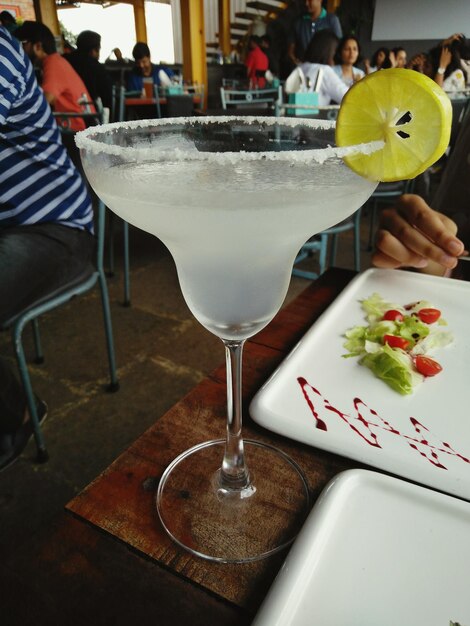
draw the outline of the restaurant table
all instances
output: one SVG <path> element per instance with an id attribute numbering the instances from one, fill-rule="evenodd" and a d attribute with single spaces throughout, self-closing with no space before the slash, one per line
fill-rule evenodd
<path id="1" fill-rule="evenodd" d="M 225 436 L 225 367 L 221 366 L 163 416 L 111 465 L 66 506 L 65 510 L 7 560 L 0 561 L 0 623 L 10 626 L 31 624 L 98 625 L 150 624 L 164 626 L 215 624 L 221 626 L 250 624 L 287 554 L 287 550 L 258 562 L 246 564 L 220 564 L 194 557 L 177 546 L 162 530 L 154 505 L 155 493 L 159 478 L 170 461 L 182 451 L 199 442 Z M 353 278 L 354 272 L 333 268 L 324 274 L 281 311 L 265 329 L 247 342 L 244 359 L 244 376 L 245 436 L 275 445 L 294 458 L 306 474 L 314 501 L 331 477 L 346 469 L 360 467 L 359 463 L 278 436 L 255 424 L 248 416 L 248 405 L 251 398 L 317 318 Z M 153 391 L 149 391 L 149 411 Z"/>
<path id="2" fill-rule="evenodd" d="M 140 106 L 147 106 L 156 105 L 157 101 L 156 98 L 140 97 L 130 97 L 125 99 L 125 107 Z M 193 95 L 193 104 L 201 104 L 201 97 L 198 95 Z M 166 105 L 167 101 L 167 97 L 159 97 L 158 101 L 160 105 Z M 189 95 L 183 93 L 182 95 Z M 177 97 L 178 94 L 174 96 Z"/>
<path id="3" fill-rule="evenodd" d="M 125 111 L 125 120 L 144 119 L 152 119 L 160 117 L 181 116 L 193 115 L 201 112 L 200 106 L 203 101 L 200 95 L 194 93 L 192 100 L 194 109 L 190 112 L 186 112 L 190 103 L 189 94 L 176 94 L 167 98 L 172 98 L 174 108 L 178 98 L 189 99 L 182 105 L 184 113 L 175 113 L 170 115 L 168 112 L 170 106 L 169 101 L 165 96 L 159 97 L 158 99 L 149 97 L 129 97 L 124 99 Z"/>

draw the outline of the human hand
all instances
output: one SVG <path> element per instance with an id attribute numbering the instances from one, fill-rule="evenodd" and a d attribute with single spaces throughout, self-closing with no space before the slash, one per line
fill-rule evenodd
<path id="1" fill-rule="evenodd" d="M 407 194 L 402 196 L 395 206 L 382 212 L 379 228 L 376 238 L 376 250 L 372 258 L 372 263 L 378 267 L 387 268 L 410 267 L 419 268 L 426 272 L 436 274 L 443 274 L 457 265 L 457 257 L 464 252 L 464 244 L 456 236 L 458 226 L 448 217 L 431 209 L 421 197 L 413 194 Z"/>
<path id="2" fill-rule="evenodd" d="M 397 66 L 397 61 L 395 53 L 392 51 L 391 50 L 389 54 L 389 58 L 391 65 L 392 69 L 393 68 Z"/>
<path id="3" fill-rule="evenodd" d="M 454 41 L 464 39 L 464 37 L 463 33 L 456 33 L 442 41 L 442 46 L 448 46 Z"/>
<path id="4" fill-rule="evenodd" d="M 426 57 L 425 53 L 418 53 L 411 58 L 407 64 L 407 69 L 412 69 L 421 73 L 423 73 L 423 70 L 426 59 Z"/>
<path id="5" fill-rule="evenodd" d="M 452 59 L 452 54 L 449 47 L 447 46 L 443 46 L 441 50 L 439 65 L 439 67 L 443 68 L 447 68 L 450 63 Z"/>

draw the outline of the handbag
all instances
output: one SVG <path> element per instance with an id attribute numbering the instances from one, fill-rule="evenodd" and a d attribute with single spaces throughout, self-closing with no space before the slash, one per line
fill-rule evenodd
<path id="1" fill-rule="evenodd" d="M 287 115 L 296 116 L 314 115 L 319 113 L 319 110 L 312 107 L 319 104 L 318 99 L 318 92 L 299 92 L 288 94 L 288 104 L 303 105 L 308 105 L 310 108 L 292 108 L 287 108 Z"/>
<path id="2" fill-rule="evenodd" d="M 319 91 L 323 78 L 323 70 L 319 67 L 313 85 L 307 76 L 307 79 L 300 67 L 297 67 L 286 80 L 285 89 L 288 96 L 288 104 L 305 105 L 310 108 L 287 108 L 287 115 L 296 116 L 315 115 L 319 113 L 319 109 L 311 108 L 319 104 Z"/>

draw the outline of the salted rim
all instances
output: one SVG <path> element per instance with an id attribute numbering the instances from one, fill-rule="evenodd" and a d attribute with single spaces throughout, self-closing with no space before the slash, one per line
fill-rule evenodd
<path id="1" fill-rule="evenodd" d="M 331 158 L 342 158 L 357 154 L 371 154 L 383 148 L 386 142 L 380 140 L 351 146 L 339 147 L 331 146 L 309 150 L 290 150 L 278 152 L 271 151 L 267 152 L 208 152 L 188 151 L 178 148 L 167 150 L 161 150 L 150 147 L 139 148 L 118 146 L 93 140 L 90 136 L 107 133 L 111 131 L 122 129 L 131 129 L 161 126 L 167 126 L 174 124 L 182 125 L 186 124 L 199 125 L 214 123 L 241 122 L 247 124 L 259 123 L 267 126 L 279 124 L 286 127 L 302 126 L 317 129 L 327 130 L 335 127 L 335 121 L 290 118 L 282 117 L 230 116 L 200 116 L 128 121 L 93 126 L 75 134 L 75 141 L 78 148 L 96 154 L 102 153 L 124 157 L 130 161 L 141 161 L 151 159 L 155 161 L 212 161 L 232 163 L 236 161 L 253 161 L 260 160 L 297 162 L 302 163 L 315 162 L 322 163 Z"/>

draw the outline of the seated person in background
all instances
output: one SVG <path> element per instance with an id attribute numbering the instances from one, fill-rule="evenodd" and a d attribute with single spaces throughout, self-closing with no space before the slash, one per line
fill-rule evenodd
<path id="1" fill-rule="evenodd" d="M 430 50 L 429 56 L 432 66 L 432 72 L 431 76 L 435 81 L 439 85 L 446 91 L 450 93 L 457 91 L 461 91 L 465 89 L 467 76 L 462 66 L 462 53 L 468 57 L 467 47 L 465 37 L 461 34 L 455 34 L 446 39 L 438 46 Z"/>
<path id="2" fill-rule="evenodd" d="M 261 88 L 261 89 L 265 88 L 266 84 L 265 74 L 268 69 L 269 65 L 268 57 L 263 51 L 260 46 L 260 38 L 253 35 L 249 37 L 248 46 L 248 52 L 245 61 L 245 65 L 247 69 L 247 74 L 249 81 L 249 89 Z"/>
<path id="3" fill-rule="evenodd" d="M 83 81 L 93 101 L 100 97 L 104 107 L 112 108 L 112 81 L 104 65 L 99 60 L 101 45 L 101 37 L 98 33 L 87 30 L 82 32 L 77 36 L 76 47 L 76 51 L 66 57 L 69 62 Z"/>
<path id="4" fill-rule="evenodd" d="M 307 82 L 307 88 L 312 88 L 316 85 L 319 72 L 321 75 L 318 100 L 318 104 L 321 106 L 329 105 L 332 101 L 339 104 L 348 88 L 333 70 L 333 61 L 339 42 L 338 38 L 332 31 L 326 30 L 322 30 L 313 37 L 306 51 L 303 63 L 299 66 L 305 77 Z M 289 77 L 286 82 L 286 86 L 289 79 Z"/>
<path id="5" fill-rule="evenodd" d="M 341 25 L 337 16 L 326 11 L 322 4 L 322 0 L 306 0 L 305 3 L 307 11 L 305 14 L 294 21 L 293 27 L 288 39 L 288 56 L 295 65 L 298 65 L 305 56 L 306 51 L 314 35 L 322 30 L 332 30 L 339 40 L 342 36 L 342 32 Z"/>
<path id="6" fill-rule="evenodd" d="M 433 77 L 433 68 L 431 60 L 429 54 L 425 52 L 421 52 L 414 55 L 407 63 L 406 68 L 422 73 L 431 78 Z"/>
<path id="7" fill-rule="evenodd" d="M 118 49 L 117 47 L 112 50 L 110 56 L 106 59 L 106 63 L 110 63 L 125 67 L 129 65 L 131 61 L 123 56 L 122 52 L 119 47 Z M 112 55 L 114 55 L 114 59 L 111 58 Z"/>
<path id="8" fill-rule="evenodd" d="M 134 47 L 132 53 L 135 62 L 135 66 L 128 76 L 127 83 L 127 91 L 137 91 L 142 92 L 144 89 L 144 78 L 159 87 L 161 83 L 159 74 L 162 70 L 170 79 L 173 75 L 172 70 L 162 65 L 157 65 L 152 63 L 149 48 L 147 44 L 139 41 Z"/>
<path id="9" fill-rule="evenodd" d="M 357 81 L 364 77 L 365 73 L 358 68 L 354 67 L 356 63 L 360 60 L 360 44 L 356 37 L 352 36 L 345 36 L 340 42 L 336 53 L 335 58 L 337 64 L 333 66 L 333 69 L 346 86 L 350 87 Z"/>
<path id="10" fill-rule="evenodd" d="M 382 69 L 387 69 L 392 67 L 392 63 L 390 57 L 390 49 L 383 47 L 381 47 L 375 51 L 370 62 L 365 58 L 364 63 L 366 74 L 369 74 Z"/>
<path id="11" fill-rule="evenodd" d="M 273 48 L 272 41 L 270 35 L 265 34 L 260 37 L 260 46 L 262 50 L 268 58 L 268 68 L 274 76 L 279 76 L 279 70 L 280 72 L 278 56 Z"/>
<path id="12" fill-rule="evenodd" d="M 17 38 L 22 41 L 24 50 L 32 62 L 42 70 L 42 78 L 41 85 L 45 98 L 55 112 L 65 112 L 82 113 L 86 111 L 86 107 L 82 102 L 91 102 L 91 97 L 82 80 L 69 63 L 56 52 L 56 46 L 54 37 L 51 31 L 42 23 L 30 21 L 26 21 L 14 33 Z M 85 129 L 86 125 L 81 117 L 70 119 L 70 130 L 77 131 Z"/>
<path id="13" fill-rule="evenodd" d="M 4 26 L 9 32 L 14 32 L 18 26 L 15 18 L 11 12 L 7 10 L 0 11 L 0 25 Z"/>
<path id="14" fill-rule="evenodd" d="M 407 54 L 404 48 L 400 47 L 396 47 L 391 50 L 390 56 L 393 67 L 401 68 L 405 68 L 407 63 Z"/>
<path id="15" fill-rule="evenodd" d="M 2 163 L 2 175 L 0 179 L 0 325 L 43 296 L 57 289 L 79 276 L 89 267 L 94 250 L 93 213 L 90 199 L 83 181 L 67 155 L 51 111 L 35 79 L 33 68 L 18 40 L 0 26 L 0 159 Z M 26 408 L 25 394 L 8 361 L 0 357 L 0 472 L 12 463 L 22 452 L 33 432 Z M 45 418 L 46 405 L 38 400 L 38 416 L 41 422 Z"/>

